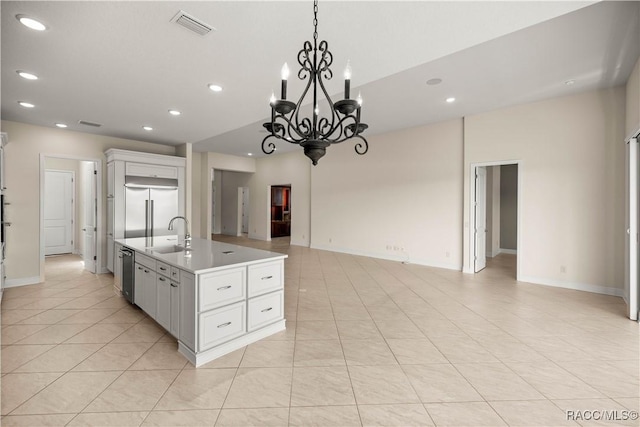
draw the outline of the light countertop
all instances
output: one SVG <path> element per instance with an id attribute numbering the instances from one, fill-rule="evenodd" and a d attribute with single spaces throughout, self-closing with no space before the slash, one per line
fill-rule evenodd
<path id="1" fill-rule="evenodd" d="M 184 246 L 184 237 L 175 235 L 150 238 L 139 238 L 117 239 L 116 242 L 157 260 L 196 274 L 231 266 L 237 266 L 272 260 L 285 259 L 288 255 L 279 253 L 198 238 L 193 238 L 191 245 L 192 249 L 190 253 L 182 251 L 170 253 L 162 253 L 173 249 L 174 245 Z"/>

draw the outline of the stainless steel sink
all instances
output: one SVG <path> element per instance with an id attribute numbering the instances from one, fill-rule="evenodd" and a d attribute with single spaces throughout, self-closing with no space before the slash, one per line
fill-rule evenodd
<path id="1" fill-rule="evenodd" d="M 161 254 L 165 254 L 176 253 L 185 251 L 185 249 L 183 246 L 175 245 L 171 245 L 169 246 L 164 246 L 154 247 L 148 248 L 153 252 L 155 252 Z"/>

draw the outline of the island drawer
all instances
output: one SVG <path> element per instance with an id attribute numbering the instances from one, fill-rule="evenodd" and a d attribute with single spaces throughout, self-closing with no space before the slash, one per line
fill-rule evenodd
<path id="1" fill-rule="evenodd" d="M 246 298 L 246 271 L 244 267 L 215 272 L 202 274 L 199 279 L 198 292 L 198 311 L 202 312 L 243 300 Z"/>
<path id="2" fill-rule="evenodd" d="M 202 351 L 242 335 L 246 332 L 246 313 L 245 309 L 246 305 L 244 301 L 215 310 L 210 311 L 199 315 L 199 350 Z"/>
<path id="3" fill-rule="evenodd" d="M 248 268 L 248 296 L 251 297 L 260 295 L 283 288 L 283 272 L 284 264 L 282 260 L 278 261 L 251 265 Z"/>
<path id="4" fill-rule="evenodd" d="M 170 272 L 172 267 L 170 265 L 160 261 L 157 261 L 157 265 L 156 272 L 167 277 L 170 277 Z"/>
<path id="5" fill-rule="evenodd" d="M 248 302 L 248 331 L 252 331 L 267 325 L 284 317 L 284 290 L 272 293 L 251 299 Z"/>
<path id="6" fill-rule="evenodd" d="M 138 251 L 136 251 L 135 256 L 135 262 L 145 266 L 146 267 L 154 271 L 156 271 L 156 260 L 150 257 L 146 256 L 142 254 Z"/>

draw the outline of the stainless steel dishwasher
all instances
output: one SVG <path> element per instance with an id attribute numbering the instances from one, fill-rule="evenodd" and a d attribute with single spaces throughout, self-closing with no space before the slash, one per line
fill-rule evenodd
<path id="1" fill-rule="evenodd" d="M 122 293 L 125 299 L 126 299 L 133 304 L 135 291 L 134 274 L 135 266 L 134 251 L 128 248 L 124 247 L 119 250 L 119 256 L 121 264 L 122 278 Z"/>

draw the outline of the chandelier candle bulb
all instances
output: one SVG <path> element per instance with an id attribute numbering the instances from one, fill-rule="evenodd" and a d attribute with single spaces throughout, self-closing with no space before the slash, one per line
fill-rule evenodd
<path id="1" fill-rule="evenodd" d="M 281 73 L 282 80 L 281 93 L 281 99 L 286 100 L 287 88 L 287 80 L 289 76 L 289 68 L 286 62 L 285 63 L 282 68 Z"/>
<path id="2" fill-rule="evenodd" d="M 350 62 L 348 61 L 344 72 L 345 84 L 345 91 L 344 89 L 345 95 L 345 99 L 349 99 L 350 97 L 350 81 L 352 73 L 352 68 L 351 70 Z"/>

